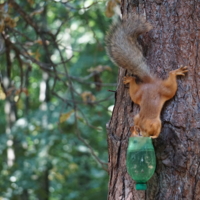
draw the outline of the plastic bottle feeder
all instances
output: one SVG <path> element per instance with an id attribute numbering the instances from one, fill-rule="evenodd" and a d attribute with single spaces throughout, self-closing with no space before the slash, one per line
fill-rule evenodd
<path id="1" fill-rule="evenodd" d="M 149 137 L 130 137 L 129 140 L 127 152 L 126 162 L 127 170 L 132 179 L 136 182 L 136 190 L 146 190 L 147 188 L 146 182 L 151 178 L 155 171 L 156 165 L 156 161 L 154 148 L 152 144 L 152 139 Z"/>

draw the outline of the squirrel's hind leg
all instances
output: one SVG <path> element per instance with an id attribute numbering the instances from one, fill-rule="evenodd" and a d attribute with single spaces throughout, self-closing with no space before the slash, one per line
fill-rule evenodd
<path id="1" fill-rule="evenodd" d="M 160 91 L 161 95 L 163 95 L 166 99 L 166 100 L 170 99 L 175 95 L 177 88 L 177 83 L 176 78 L 179 74 L 180 75 L 184 76 L 185 74 L 188 70 L 187 71 L 187 66 L 181 66 L 181 67 L 175 70 L 169 72 L 169 77 L 165 80 L 162 81 L 162 83 L 163 87 L 160 87 Z"/>
<path id="2" fill-rule="evenodd" d="M 176 76 L 180 75 L 185 76 L 185 73 L 188 72 L 188 67 L 186 66 L 181 66 L 181 67 L 175 70 L 171 71 L 172 74 L 173 72 Z"/>

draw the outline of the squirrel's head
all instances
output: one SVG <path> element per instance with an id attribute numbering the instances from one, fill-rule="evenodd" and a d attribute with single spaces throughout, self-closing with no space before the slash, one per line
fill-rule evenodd
<path id="1" fill-rule="evenodd" d="M 139 115 L 135 115 L 137 116 L 134 119 L 134 124 L 136 128 L 137 129 L 135 129 L 138 135 L 141 135 L 145 137 L 156 136 L 158 137 L 159 133 L 160 135 L 161 127 L 161 120 L 159 118 L 151 119 L 144 119 L 146 118 L 141 119 Z"/>

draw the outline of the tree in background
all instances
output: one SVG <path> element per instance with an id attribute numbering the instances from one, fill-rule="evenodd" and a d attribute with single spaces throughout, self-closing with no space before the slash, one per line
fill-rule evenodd
<path id="1" fill-rule="evenodd" d="M 1 85 L 0 94 L 1 127 L 0 134 L 1 143 L 0 148 L 1 156 L 0 161 L 0 199 L 14 200 L 18 199 L 31 200 L 37 199 L 44 200 L 59 200 L 63 199 L 72 200 L 80 199 L 85 200 L 94 199 L 98 200 L 106 199 L 108 178 L 107 171 L 107 149 L 105 125 L 111 116 L 111 108 L 114 102 L 114 93 L 107 91 L 115 89 L 116 84 L 117 70 L 112 65 L 105 53 L 104 44 L 104 36 L 108 27 L 108 21 L 104 14 L 106 1 L 88 0 L 76 0 L 72 1 L 60 0 L 43 1 L 37 0 L 9 0 L 0 2 L 0 68 L 1 72 L 0 81 Z"/>
<path id="2" fill-rule="evenodd" d="M 128 140 L 130 134 L 129 131 L 133 117 L 138 111 L 138 107 L 132 103 L 127 90 L 124 86 L 122 80 L 126 73 L 124 69 L 120 69 L 119 77 L 119 85 L 116 94 L 116 101 L 112 117 L 108 126 L 109 170 L 110 179 L 109 184 L 109 193 L 108 200 L 114 200 L 118 199 L 131 200 L 152 199 L 150 200 L 200 199 L 200 192 L 199 188 L 200 184 L 199 175 L 200 171 L 199 164 L 199 147 L 200 141 L 199 122 L 200 118 L 199 111 L 199 96 L 200 52 L 199 48 L 200 42 L 200 2 L 196 0 L 172 1 L 167 0 L 163 1 L 133 1 L 123 0 L 121 6 L 122 13 L 124 18 L 126 17 L 128 12 L 134 11 L 140 14 L 144 14 L 149 22 L 153 24 L 154 28 L 149 34 L 143 37 L 143 44 L 148 64 L 153 72 L 159 77 L 164 78 L 167 73 L 181 65 L 188 66 L 189 71 L 186 77 L 178 77 L 178 83 L 179 87 L 177 93 L 174 98 L 165 104 L 161 117 L 162 121 L 162 130 L 159 138 L 154 140 L 154 144 L 157 158 L 157 168 L 153 177 L 148 183 L 148 189 L 146 192 L 142 191 L 135 191 L 134 182 L 127 173 L 125 159 Z"/>

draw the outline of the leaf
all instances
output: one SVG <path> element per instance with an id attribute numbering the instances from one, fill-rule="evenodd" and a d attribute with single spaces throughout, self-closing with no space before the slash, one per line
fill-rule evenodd
<path id="1" fill-rule="evenodd" d="M 62 123 L 66 121 L 71 115 L 73 112 L 74 114 L 74 110 L 69 111 L 71 112 L 66 113 L 62 113 L 60 116 L 59 122 Z"/>
<path id="2" fill-rule="evenodd" d="M 33 42 L 36 43 L 40 45 L 43 45 L 43 41 L 40 39 L 36 40 Z M 45 44 L 48 45 L 51 43 L 47 40 L 45 40 Z"/>
<path id="3" fill-rule="evenodd" d="M 31 17 L 35 15 L 40 14 L 44 11 L 44 8 L 43 7 L 39 9 L 34 11 L 30 14 Z"/>
<path id="4" fill-rule="evenodd" d="M 36 50 L 35 55 L 35 59 L 39 61 L 39 59 L 41 55 L 38 50 L 37 52 Z"/>
<path id="5" fill-rule="evenodd" d="M 0 86 L 0 100 L 5 100 L 6 96 L 6 95 Z"/>
<path id="6" fill-rule="evenodd" d="M 111 1 L 108 1 L 106 8 L 106 9 L 105 13 L 107 17 L 112 17 L 114 14 L 114 9 L 116 5 L 116 2 L 113 0 L 109 0 Z"/>
<path id="7" fill-rule="evenodd" d="M 0 20 L 0 33 L 3 32 L 4 28 L 4 21 L 2 20 Z"/>
<path id="8" fill-rule="evenodd" d="M 4 18 L 4 23 L 11 28 L 12 28 L 16 27 L 16 23 L 14 19 L 10 18 L 12 17 L 6 13 L 5 15 L 4 13 L 3 20 Z"/>
<path id="9" fill-rule="evenodd" d="M 27 53 L 29 54 L 27 55 L 30 55 L 34 57 L 38 62 L 41 55 L 38 50 L 36 52 L 32 52 L 30 49 Z"/>
<path id="10" fill-rule="evenodd" d="M 99 73 L 107 70 L 110 71 L 112 70 L 111 67 L 107 66 L 108 65 L 102 66 L 104 65 L 99 65 L 93 68 L 88 69 L 87 71 L 90 72 L 98 72 Z"/>
<path id="11" fill-rule="evenodd" d="M 35 4 L 34 3 L 34 0 L 27 0 L 27 2 L 31 5 Z"/>
<path id="12" fill-rule="evenodd" d="M 18 95 L 22 93 L 22 92 L 26 94 L 27 97 L 29 94 L 28 89 L 26 88 L 21 88 L 17 90 L 16 89 L 15 94 Z"/>
<path id="13" fill-rule="evenodd" d="M 81 95 L 82 98 L 84 103 L 88 104 L 95 101 L 96 99 L 96 98 L 91 92 L 87 91 L 85 93 L 84 91 Z"/>
<path id="14" fill-rule="evenodd" d="M 36 40 L 35 43 L 37 43 L 41 45 L 43 44 L 42 40 Z"/>

